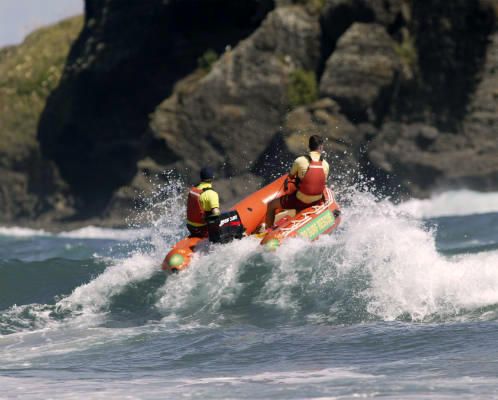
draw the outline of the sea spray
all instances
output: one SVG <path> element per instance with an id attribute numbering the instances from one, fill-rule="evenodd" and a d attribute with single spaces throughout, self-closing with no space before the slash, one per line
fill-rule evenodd
<path id="1" fill-rule="evenodd" d="M 339 230 L 312 243 L 297 239 L 287 241 L 276 253 L 262 255 L 263 265 L 264 277 L 258 286 L 251 284 L 251 293 L 244 289 L 250 283 L 241 281 L 242 274 L 250 274 L 258 261 L 254 254 L 263 250 L 256 248 L 247 252 L 240 246 L 230 245 L 197 257 L 191 269 L 167 281 L 158 305 L 166 314 L 181 310 L 181 314 L 192 318 L 198 315 L 214 317 L 220 310 L 233 316 L 229 304 L 237 305 L 237 297 L 244 292 L 247 310 L 242 313 L 249 316 L 250 311 L 261 313 L 263 307 L 272 319 L 278 309 L 290 321 L 312 320 L 333 323 L 351 323 L 379 319 L 388 321 L 397 319 L 419 321 L 475 317 L 474 309 L 498 304 L 498 272 L 494 272 L 498 257 L 496 252 L 455 257 L 442 256 L 436 249 L 434 229 L 427 228 L 425 224 L 386 200 L 380 201 L 369 193 L 354 192 L 343 212 L 343 222 Z"/>
<path id="2" fill-rule="evenodd" d="M 491 213 L 498 213 L 498 193 L 485 193 L 462 189 L 463 190 L 448 191 L 434 194 L 428 199 L 411 199 L 402 203 L 397 208 L 419 218 L 426 218 L 446 216 L 458 216 Z"/>
<path id="3" fill-rule="evenodd" d="M 176 203 L 158 199 L 155 212 L 145 216 L 125 234 L 93 228 L 80 230 L 73 234 L 92 238 L 47 235 L 0 238 L 5 263 L 0 268 L 0 286 L 8 278 L 28 274 L 9 293 L 6 309 L 0 310 L 0 386 L 10 397 L 35 398 L 74 398 L 90 392 L 91 396 L 124 397 L 178 397 L 192 395 L 205 398 L 281 398 L 372 397 L 381 392 L 396 398 L 432 397 L 436 390 L 446 399 L 458 395 L 490 399 L 496 391 L 496 376 L 497 272 L 498 251 L 486 250 L 467 255 L 467 241 L 452 241 L 461 253 L 453 257 L 441 254 L 440 220 L 422 221 L 415 215 L 354 187 L 340 194 L 344 217 L 338 230 L 313 242 L 297 239 L 287 241 L 275 252 L 266 252 L 253 237 L 214 247 L 195 257 L 191 267 L 181 273 L 167 276 L 158 267 L 169 248 L 185 234 L 182 186 Z M 465 225 L 471 241 L 478 229 L 483 238 L 498 243 L 489 226 L 497 215 L 444 219 L 446 226 Z M 58 264 L 73 273 L 74 282 L 67 282 Z M 36 293 L 45 289 L 44 278 L 55 284 L 53 292 Z M 8 259 L 14 248 L 22 260 Z M 36 249 L 37 260 L 26 257 Z"/>
<path id="4" fill-rule="evenodd" d="M 83 240 L 88 241 L 105 240 L 117 250 L 101 256 L 95 252 L 92 260 L 86 261 L 92 265 L 91 273 L 95 275 L 90 281 L 77 285 L 70 295 L 60 292 L 54 297 L 55 301 L 44 304 L 35 304 L 15 305 L 1 312 L 0 319 L 0 334 L 19 332 L 47 327 L 84 326 L 96 326 L 107 323 L 107 316 L 112 308 L 114 298 L 134 284 L 145 282 L 155 275 L 163 276 L 159 268 L 166 249 L 182 236 L 182 226 L 185 211 L 181 199 L 184 187 L 181 181 L 175 181 L 166 186 L 158 185 L 155 192 L 144 197 L 147 201 L 142 202 L 142 207 L 135 211 L 129 229 L 125 230 L 99 228 L 90 226 L 73 231 L 54 234 L 43 231 L 29 230 L 13 228 L 4 228 L 0 234 L 4 234 L 8 240 L 29 240 L 29 235 L 57 244 L 63 240 Z M 35 254 L 38 260 L 40 256 L 46 265 L 45 272 L 49 274 L 56 262 Z M 103 272 L 96 274 L 94 263 L 107 265 Z M 57 250 L 57 254 L 66 256 L 68 247 L 67 243 L 62 250 Z M 32 255 L 26 261 L 31 261 Z M 35 270 L 35 274 L 42 273 Z"/>
<path id="5" fill-rule="evenodd" d="M 125 244 L 133 248 L 124 258 L 112 259 L 107 260 L 110 267 L 92 281 L 75 289 L 71 295 L 59 301 L 56 305 L 59 309 L 79 310 L 80 315 L 94 315 L 107 312 L 112 304 L 112 299 L 124 291 L 128 286 L 151 279 L 156 274 L 160 273 L 160 264 L 168 247 L 173 245 L 181 236 L 181 226 L 184 219 L 185 209 L 182 201 L 184 186 L 181 180 L 175 180 L 166 185 L 155 185 L 152 193 L 142 194 L 141 205 L 130 218 L 129 223 L 136 231 L 141 233 Z"/>
<path id="6" fill-rule="evenodd" d="M 159 189 L 138 215 L 127 236 L 114 235 L 122 240 L 122 255 L 103 256 L 98 259 L 108 267 L 97 276 L 75 288 L 71 294 L 61 296 L 52 304 L 33 304 L 13 307 L 2 312 L 5 333 L 71 324 L 82 326 L 110 326 L 120 319 L 131 318 L 130 324 L 146 323 L 146 319 L 178 324 L 230 324 L 236 321 L 259 325 L 320 323 L 329 324 L 348 324 L 378 320 L 395 320 L 422 321 L 494 318 L 493 310 L 498 302 L 498 273 L 494 273 L 498 258 L 496 251 L 449 257 L 439 253 L 436 246 L 435 231 L 414 215 L 386 200 L 380 200 L 371 194 L 351 188 L 342 192 L 343 218 L 338 230 L 311 243 L 298 238 L 287 241 L 274 253 L 266 253 L 252 237 L 224 245 L 214 245 L 205 253 L 196 254 L 191 267 L 177 275 L 164 276 L 160 269 L 160 263 L 170 247 L 186 233 L 184 227 L 184 185 L 178 182 Z M 73 235 L 113 235 L 112 231 L 96 231 L 92 229 L 76 231 Z"/>

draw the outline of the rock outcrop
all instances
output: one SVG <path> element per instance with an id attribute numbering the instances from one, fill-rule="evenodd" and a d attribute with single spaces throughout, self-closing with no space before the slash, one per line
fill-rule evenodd
<path id="1" fill-rule="evenodd" d="M 30 34 L 21 45 L 10 47 L 0 50 L 0 222 L 16 221 L 31 221 L 37 218 L 49 218 L 55 214 L 62 216 L 72 213 L 72 198 L 54 163 L 42 157 L 36 137 L 38 120 L 44 107 L 47 96 L 58 84 L 69 49 L 82 27 L 82 17 L 76 17 L 61 22 L 51 27 L 40 29 Z"/>
<path id="2" fill-rule="evenodd" d="M 319 59 L 319 23 L 299 7 L 284 7 L 270 13 L 260 27 L 248 39 L 241 41 L 235 49 L 228 49 L 205 76 L 201 72 L 189 78 L 192 82 L 183 82 L 183 87 L 179 86 L 173 97 L 168 99 L 158 107 L 152 118 L 151 124 L 155 137 L 163 139 L 184 166 L 198 170 L 202 164 L 213 164 L 219 169 L 224 169 L 228 175 L 244 173 L 270 143 L 289 106 L 287 95 L 289 76 L 296 68 L 315 70 Z"/>
<path id="3" fill-rule="evenodd" d="M 496 8 L 487 3 L 468 2 L 456 4 L 460 14 L 453 16 L 454 8 L 444 9 L 443 15 L 451 14 L 447 20 L 433 10 L 429 21 L 438 27 L 424 26 L 427 34 L 418 33 L 419 41 L 424 49 L 421 64 L 420 86 L 413 94 L 415 98 L 409 108 L 404 110 L 403 120 L 385 124 L 370 146 L 369 157 L 375 167 L 394 176 L 396 182 L 406 189 L 407 193 L 426 196 L 434 189 L 464 187 L 480 190 L 495 190 L 498 186 L 498 144 L 496 130 L 498 123 L 498 35 L 493 24 Z M 460 36 L 469 25 L 480 24 L 469 37 Z M 440 29 L 445 30 L 440 38 L 434 34 Z M 426 100 L 423 106 L 418 102 L 422 99 Z M 431 90 L 423 96 L 428 89 L 429 83 Z M 486 52 L 482 54 L 484 42 Z M 468 17 L 462 22 L 462 15 Z M 487 35 L 494 28 L 494 33 Z M 436 61 L 436 53 L 440 54 Z M 474 69 L 480 68 L 477 73 Z"/>
<path id="4" fill-rule="evenodd" d="M 398 78 L 401 68 L 401 61 L 395 50 L 396 43 L 388 34 L 383 26 L 377 24 L 355 23 L 341 36 L 336 49 L 327 62 L 320 84 L 320 94 L 324 97 L 329 97 L 337 101 L 341 105 L 341 110 L 352 121 L 356 123 L 365 122 L 380 123 L 383 117 L 387 112 Z"/>
<path id="5" fill-rule="evenodd" d="M 226 46 L 234 45 L 254 31 L 272 6 L 272 1 L 245 0 L 237 3 L 225 0 L 203 1 L 190 0 L 174 1 L 152 0 L 145 2 L 131 2 L 86 0 L 85 27 L 72 49 L 60 85 L 50 96 L 40 122 L 38 135 L 43 153 L 57 164 L 64 179 L 81 202 L 81 208 L 92 214 L 101 212 L 117 189 L 130 183 L 138 171 L 137 162 L 149 154 L 156 155 L 169 161 L 174 160 L 175 155 L 149 132 L 149 116 L 161 102 L 170 96 L 175 83 L 196 69 L 198 60 L 208 48 L 221 53 Z"/>
<path id="6" fill-rule="evenodd" d="M 175 179 L 193 184 L 203 163 L 215 166 L 222 199 L 227 205 L 287 169 L 294 156 L 304 151 L 308 135 L 318 133 L 327 138 L 328 155 L 336 185 L 346 185 L 365 177 L 391 196 L 398 187 L 408 195 L 425 196 L 436 188 L 465 186 L 483 190 L 498 189 L 497 140 L 497 66 L 496 0 L 435 0 L 428 3 L 405 0 L 155 0 L 146 1 L 86 0 L 85 26 L 69 53 L 61 80 L 50 95 L 39 123 L 37 135 L 18 137 L 0 125 L 1 180 L 0 205 L 4 221 L 26 217 L 40 221 L 102 217 L 120 222 L 132 207 L 141 207 L 146 196 L 162 196 L 156 187 L 174 184 Z M 7 114 L 14 116 L 12 126 L 22 126 L 25 119 L 22 110 L 2 111 L 0 123 L 4 124 Z M 0 86 L 0 96 L 23 87 L 31 80 L 23 78 L 6 91 Z M 0 51 L 0 69 L 2 64 L 11 50 Z M 44 97 L 55 87 L 50 84 Z"/>

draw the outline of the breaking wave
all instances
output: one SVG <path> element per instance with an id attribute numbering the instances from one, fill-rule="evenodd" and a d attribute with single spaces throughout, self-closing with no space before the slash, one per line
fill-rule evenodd
<path id="1" fill-rule="evenodd" d="M 498 318 L 498 251 L 448 256 L 439 253 L 436 244 L 436 231 L 401 207 L 386 201 L 379 201 L 371 194 L 355 192 L 344 201 L 343 222 L 336 232 L 311 243 L 298 239 L 288 240 L 274 254 L 263 251 L 256 240 L 249 238 L 226 245 L 214 245 L 208 254 L 196 256 L 190 268 L 182 273 L 165 277 L 159 267 L 166 252 L 184 233 L 182 225 L 183 216 L 177 212 L 180 197 L 179 190 L 177 200 L 159 204 L 165 211 L 162 217 L 153 219 L 147 228 L 136 235 L 136 230 L 113 236 L 130 242 L 130 250 L 120 256 L 100 257 L 88 273 L 80 273 L 81 278 L 72 281 L 73 287 L 66 286 L 49 293 L 55 297 L 51 303 L 44 296 L 42 301 L 21 305 L 5 302 L 6 308 L 0 312 L 0 333 L 4 334 L 63 325 L 119 327 L 148 324 L 172 324 L 176 326 L 204 326 L 243 323 L 265 326 L 280 324 L 352 324 L 375 320 L 429 321 L 492 320 Z M 114 231 L 90 229 L 75 231 L 71 235 L 93 235 L 97 232 L 112 236 Z M 0 278 L 13 271 L 0 266 Z M 47 270 L 49 274 L 63 274 L 56 267 Z M 33 267 L 24 265 L 26 271 Z"/>
<path id="2" fill-rule="evenodd" d="M 398 208 L 403 211 L 420 218 L 429 218 L 447 216 L 457 216 L 498 212 L 498 193 L 494 192 L 489 193 L 477 192 L 469 190 L 459 190 L 455 191 L 449 191 L 432 195 L 430 199 L 421 200 L 419 199 L 411 199 L 399 205 Z"/>
<path id="3" fill-rule="evenodd" d="M 245 241 L 244 245 L 233 243 L 195 261 L 190 269 L 183 274 L 169 278 L 162 289 L 163 293 L 158 305 L 164 312 L 188 317 L 211 318 L 215 320 L 245 317 L 252 318 L 254 323 L 267 320 L 271 324 L 277 319 L 334 323 L 354 323 L 373 319 L 392 320 L 396 319 L 417 321 L 461 318 L 495 318 L 495 307 L 498 303 L 498 251 L 448 257 L 436 251 L 435 232 L 420 221 L 405 214 L 387 201 L 379 202 L 370 194 L 356 193 L 348 207 L 343 210 L 343 221 L 340 230 L 313 243 L 296 239 L 288 241 L 274 253 L 262 253 L 255 242 Z"/>
<path id="4" fill-rule="evenodd" d="M 117 229 L 103 228 L 92 226 L 89 226 L 71 231 L 65 231 L 58 233 L 53 233 L 40 229 L 34 229 L 19 227 L 0 227 L 0 236 L 24 238 L 35 237 L 48 237 L 61 238 L 84 239 L 97 239 L 120 240 L 127 240 L 127 241 L 139 239 L 147 236 L 148 231 L 143 229 Z"/>

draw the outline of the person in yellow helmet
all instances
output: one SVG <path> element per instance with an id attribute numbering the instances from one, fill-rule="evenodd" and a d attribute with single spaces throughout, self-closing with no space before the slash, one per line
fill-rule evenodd
<path id="1" fill-rule="evenodd" d="M 214 173 L 211 167 L 206 166 L 201 169 L 200 174 L 200 183 L 190 189 L 187 201 L 187 228 L 190 232 L 190 236 L 195 237 L 207 238 L 209 234 L 208 231 L 207 219 L 212 216 L 220 215 L 219 195 L 213 188 L 212 183 L 214 179 Z"/>

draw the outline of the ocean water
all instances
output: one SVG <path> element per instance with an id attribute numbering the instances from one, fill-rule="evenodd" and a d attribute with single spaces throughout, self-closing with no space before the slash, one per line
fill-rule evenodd
<path id="1" fill-rule="evenodd" d="M 160 264 L 169 247 L 185 233 L 175 203 L 161 204 L 164 216 L 139 229 L 114 230 L 91 227 L 57 234 L 20 228 L 0 228 L 0 399 L 162 399 L 191 398 L 214 399 L 323 399 L 384 398 L 407 399 L 498 398 L 498 194 L 482 194 L 466 191 L 441 193 L 428 200 L 413 200 L 398 206 L 375 199 L 372 195 L 353 191 L 343 197 L 343 222 L 337 231 L 312 243 L 296 239 L 288 241 L 274 253 L 263 252 L 256 240 L 248 239 L 213 248 L 210 253 L 196 258 L 188 271 L 166 277 L 160 270 Z"/>

